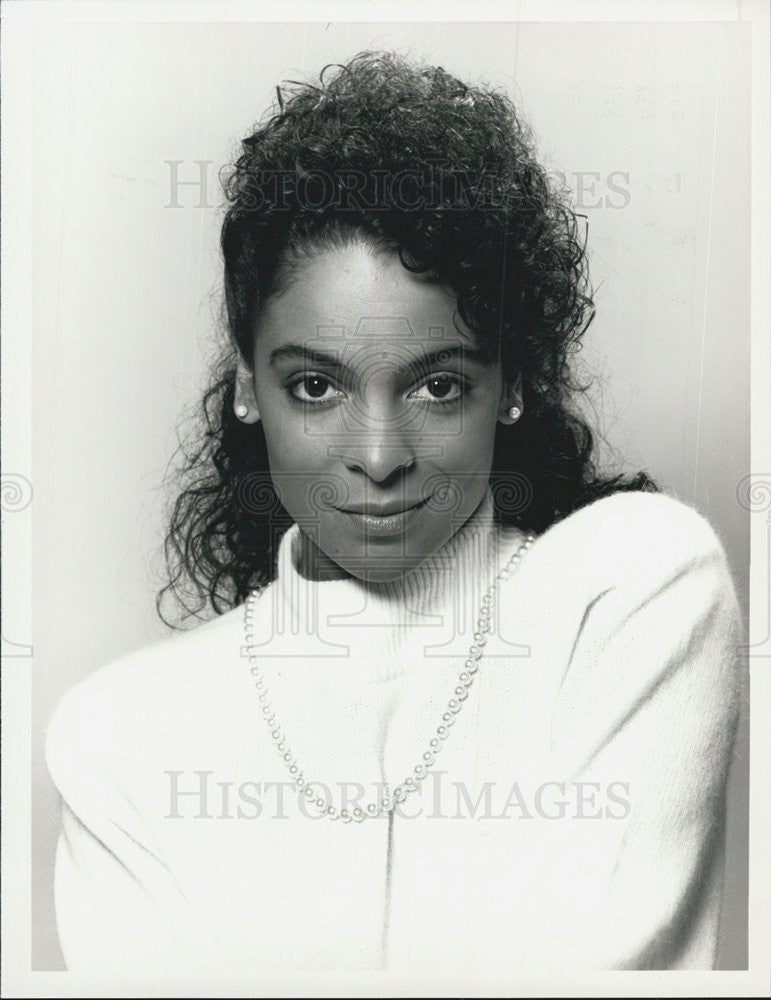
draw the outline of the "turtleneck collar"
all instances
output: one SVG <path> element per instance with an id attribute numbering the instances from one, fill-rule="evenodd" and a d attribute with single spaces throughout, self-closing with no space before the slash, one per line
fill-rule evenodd
<path id="1" fill-rule="evenodd" d="M 276 579 L 273 589 L 273 621 L 281 623 L 281 628 L 271 627 L 275 649 L 283 648 L 282 656 L 293 655 L 311 664 L 316 675 L 325 677 L 332 684 L 390 679 L 422 664 L 429 666 L 467 653 L 483 596 L 507 554 L 525 535 L 517 529 L 501 527 L 495 520 L 492 494 L 489 488 L 476 511 L 435 553 L 397 580 L 381 583 L 366 582 L 352 576 L 321 581 L 308 579 L 298 571 L 302 542 L 299 525 L 293 524 L 283 536 L 279 548 Z"/>

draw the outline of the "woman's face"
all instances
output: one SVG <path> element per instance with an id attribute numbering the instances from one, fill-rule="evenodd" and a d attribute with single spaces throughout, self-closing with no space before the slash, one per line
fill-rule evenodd
<path id="1" fill-rule="evenodd" d="M 249 420 L 262 419 L 272 481 L 285 508 L 301 528 L 304 541 L 303 572 L 319 578 L 350 575 L 374 582 L 399 578 L 445 544 L 477 508 L 485 493 L 491 469 L 496 422 L 520 396 L 505 396 L 500 363 L 485 363 L 476 355 L 473 335 L 455 329 L 456 299 L 449 290 L 405 270 L 397 256 L 356 243 L 343 249 L 321 251 L 298 264 L 288 288 L 271 299 L 263 312 L 255 339 L 252 377 L 244 366 L 238 374 L 236 402 L 249 405 Z"/>

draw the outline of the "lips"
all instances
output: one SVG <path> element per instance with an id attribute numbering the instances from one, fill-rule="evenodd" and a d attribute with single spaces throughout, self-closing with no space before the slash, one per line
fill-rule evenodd
<path id="1" fill-rule="evenodd" d="M 374 517 L 386 517 L 406 512 L 413 509 L 423 506 L 427 502 L 428 498 L 405 504 L 402 500 L 391 504 L 375 505 L 357 505 L 346 508 L 336 508 L 346 513 L 359 514 Z"/>
<path id="2" fill-rule="evenodd" d="M 397 537 L 404 533 L 410 520 L 427 502 L 427 498 L 407 508 L 404 503 L 376 506 L 372 505 L 360 508 L 339 509 L 358 531 L 363 533 L 369 537 Z"/>

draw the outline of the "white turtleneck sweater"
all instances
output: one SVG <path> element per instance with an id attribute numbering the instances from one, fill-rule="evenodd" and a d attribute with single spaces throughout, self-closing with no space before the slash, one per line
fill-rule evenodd
<path id="1" fill-rule="evenodd" d="M 261 710 L 246 650 L 244 608 L 113 662 L 70 690 L 49 726 L 46 761 L 64 802 L 56 865 L 56 905 L 60 937 L 68 968 L 86 972 L 169 972 L 255 976 L 275 970 L 493 971 L 509 968 L 712 968 L 723 877 L 725 784 L 738 713 L 740 615 L 723 548 L 708 522 L 693 509 L 665 495 L 620 492 L 577 511 L 539 536 L 498 592 L 478 673 L 427 778 L 394 814 L 347 825 L 319 815 L 298 798 Z M 489 581 L 523 542 L 524 533 L 494 524 L 490 492 L 474 515 L 438 552 L 398 582 L 370 585 L 353 578 L 313 582 L 297 573 L 299 528 L 293 525 L 280 544 L 277 578 L 258 599 L 254 641 L 277 721 L 306 778 L 324 784 L 337 808 L 373 801 L 383 783 L 395 788 L 420 762 L 456 688 Z"/>

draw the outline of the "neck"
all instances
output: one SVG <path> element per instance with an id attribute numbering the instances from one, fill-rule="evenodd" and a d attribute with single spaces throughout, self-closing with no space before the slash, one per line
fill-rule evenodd
<path id="1" fill-rule="evenodd" d="M 311 536 L 296 525 L 292 533 L 291 548 L 292 566 L 297 575 L 310 582 L 319 582 L 348 580 L 373 589 L 382 589 L 385 594 L 389 586 L 396 591 L 408 577 L 421 576 L 439 570 L 452 572 L 452 561 L 470 541 L 469 536 L 474 536 L 478 542 L 482 534 L 487 538 L 491 535 L 494 519 L 494 504 L 489 486 L 480 503 L 464 524 L 435 552 L 420 562 L 406 567 L 403 572 L 390 579 L 378 580 L 368 576 L 358 577 L 346 570 L 323 552 Z"/>
<path id="2" fill-rule="evenodd" d="M 422 563 L 394 581 L 373 583 L 365 581 L 332 567 L 311 564 L 318 578 L 303 575 L 305 543 L 297 523 L 286 532 L 280 544 L 277 579 L 268 594 L 273 653 L 302 661 L 292 674 L 317 677 L 317 682 L 333 686 L 391 678 L 421 665 L 429 667 L 440 657 L 465 655 L 482 599 L 493 578 L 522 539 L 522 531 L 506 528 L 495 522 L 492 493 L 489 489 L 476 511 L 448 541 Z M 428 642 L 436 652 L 426 656 L 424 646 Z"/>

